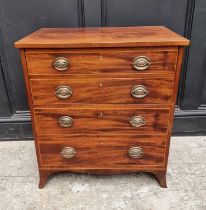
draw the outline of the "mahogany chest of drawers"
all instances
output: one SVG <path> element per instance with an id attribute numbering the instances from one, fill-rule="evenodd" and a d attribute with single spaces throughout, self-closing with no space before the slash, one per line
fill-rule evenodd
<path id="1" fill-rule="evenodd" d="M 43 188 L 48 176 L 53 173 L 62 171 L 101 174 L 137 172 L 149 172 L 154 174 L 162 187 L 166 187 L 166 173 L 170 138 L 173 119 L 173 115 L 184 48 L 189 44 L 188 40 L 161 26 L 154 27 L 80 28 L 45 28 L 37 31 L 15 43 L 15 45 L 20 51 L 32 120 L 40 178 L 39 188 Z"/>

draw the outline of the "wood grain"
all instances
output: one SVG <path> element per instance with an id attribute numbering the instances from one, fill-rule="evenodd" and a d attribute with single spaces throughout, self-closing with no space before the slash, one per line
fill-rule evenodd
<path id="1" fill-rule="evenodd" d="M 79 50 L 71 50 L 61 51 L 60 49 L 56 50 L 51 50 L 47 51 L 43 50 L 29 50 L 26 55 L 29 74 L 60 74 L 62 75 L 67 74 L 71 75 L 80 74 L 95 74 L 99 73 L 106 74 L 104 73 L 115 74 L 119 74 L 124 73 L 135 74 L 147 72 L 150 73 L 162 73 L 174 71 L 176 67 L 177 53 L 178 53 L 177 48 L 173 47 L 174 48 L 142 48 L 138 49 L 138 48 L 133 49 L 129 48 L 123 49 L 113 49 Z M 146 70 L 142 71 L 138 71 L 134 69 L 131 65 L 134 58 L 139 56 L 146 56 L 150 59 L 151 63 L 150 67 Z M 52 64 L 54 60 L 59 57 L 64 57 L 69 60 L 70 66 L 67 71 L 60 72 L 54 69 Z"/>
<path id="2" fill-rule="evenodd" d="M 147 135 L 151 134 L 156 135 L 161 134 L 165 134 L 167 131 L 169 113 L 169 109 L 139 109 L 134 106 L 136 105 L 130 106 L 132 105 L 115 105 L 111 108 L 103 108 L 100 106 L 96 106 L 96 108 L 89 108 L 89 106 L 82 108 L 77 105 L 75 107 L 71 106 L 67 106 L 67 108 L 57 109 L 35 109 L 35 115 L 36 127 L 37 135 L 51 135 L 62 134 L 67 135 L 83 133 L 86 134 L 97 134 L 101 135 L 112 134 L 119 134 L 123 135 L 126 134 Z M 146 122 L 144 126 L 137 128 L 130 126 L 129 120 L 134 116 L 141 116 L 145 118 Z M 58 123 L 58 119 L 62 116 L 66 115 L 73 118 L 73 125 L 67 128 L 61 127 Z"/>
<path id="3" fill-rule="evenodd" d="M 178 91 L 178 87 L 179 83 L 181 70 L 183 57 L 184 55 L 184 47 L 179 47 L 179 51 L 178 56 L 177 65 L 175 77 L 175 83 L 173 89 L 173 94 L 172 99 L 171 110 L 169 118 L 168 132 L 167 135 L 167 144 L 165 154 L 165 168 L 167 168 L 168 162 L 169 153 L 170 141 L 173 125 L 174 117 L 174 113 L 176 101 Z"/>
<path id="4" fill-rule="evenodd" d="M 188 40 L 163 27 L 125 27 L 70 29 L 41 29 L 16 43 L 16 48 L 24 48 L 20 50 L 33 126 L 40 179 L 39 187 L 43 188 L 49 175 L 56 172 L 61 171 L 100 174 L 106 174 L 136 172 L 149 172 L 154 174 L 162 187 L 166 187 L 166 175 L 173 116 L 184 49 L 189 44 Z M 150 67 L 144 71 L 135 71 L 130 63 L 136 56 L 148 56 L 151 61 Z M 54 96 L 55 88 L 60 85 L 70 85 L 73 91 L 72 97 L 62 101 Z M 134 85 L 146 85 L 149 91 L 148 96 L 142 99 L 133 99 L 129 93 Z M 55 71 L 52 64 L 55 57 L 66 57 L 71 63 L 70 68 L 64 72 Z M 66 146 L 74 147 L 78 153 L 74 158 L 67 160 L 60 155 L 60 150 Z M 141 147 L 144 151 L 144 156 L 139 159 L 133 159 L 128 156 L 128 149 L 135 146 Z M 73 118 L 73 125 L 68 128 L 61 127 L 58 123 L 58 118 L 66 114 Z M 146 124 L 138 128 L 132 127 L 129 121 L 135 115 L 145 117 Z"/>
<path id="5" fill-rule="evenodd" d="M 75 138 L 68 141 L 61 141 L 57 138 L 55 142 L 48 142 L 39 144 L 41 155 L 42 166 L 46 167 L 47 166 L 71 168 L 76 166 L 81 167 L 85 167 L 91 165 L 95 166 L 108 167 L 108 166 L 115 167 L 123 167 L 125 166 L 137 169 L 139 165 L 143 166 L 144 165 L 149 167 L 150 165 L 155 166 L 163 166 L 164 160 L 164 154 L 165 146 L 160 144 L 160 145 L 155 144 L 155 138 L 151 139 L 148 144 L 146 137 L 144 140 L 138 141 L 138 138 L 135 139 L 127 137 L 119 136 L 115 138 L 108 139 L 104 139 L 104 136 L 97 138 L 91 138 L 86 140 L 86 143 L 82 144 L 82 139 Z M 142 148 L 144 152 L 143 158 L 138 159 L 134 159 L 128 156 L 128 150 L 133 146 L 137 146 Z M 71 147 L 75 149 L 76 153 L 75 157 L 68 159 L 63 158 L 60 153 L 64 147 Z M 152 140 L 153 144 L 150 144 Z"/>
<path id="6" fill-rule="evenodd" d="M 100 104 L 105 103 L 116 104 L 120 103 L 127 104 L 170 104 L 174 82 L 174 77 L 164 76 L 144 76 L 137 78 L 103 78 L 98 76 L 90 77 L 86 76 L 78 77 L 63 76 L 65 77 L 60 79 L 55 78 L 41 79 L 38 78 L 30 80 L 32 93 L 33 103 L 34 106 L 51 106 L 55 107 L 55 105 L 60 104 L 64 105 L 72 103 L 83 103 L 87 104 L 92 103 L 98 103 Z M 60 86 L 69 86 L 72 90 L 72 96 L 66 99 L 58 98 L 55 94 L 56 88 Z M 137 85 L 142 85 L 146 87 L 147 91 L 149 91 L 148 95 L 143 98 L 136 98 L 131 95 L 132 88 Z"/>
<path id="7" fill-rule="evenodd" d="M 117 27 L 77 28 L 43 28 L 16 42 L 15 45 L 18 48 L 83 48 L 106 47 L 120 47 L 155 46 L 176 46 L 178 45 L 185 46 L 189 44 L 189 40 L 188 40 L 181 36 L 162 26 L 140 26 L 138 27 Z"/>
<path id="8" fill-rule="evenodd" d="M 136 143 L 140 143 L 143 145 L 155 145 L 157 146 L 166 145 L 167 141 L 166 139 L 166 135 L 146 135 L 148 134 L 140 135 L 124 135 L 124 136 L 108 134 L 109 135 L 89 134 L 85 134 L 81 133 L 76 135 L 63 135 L 59 133 L 56 135 L 38 135 L 38 142 L 41 143 L 50 143 L 61 142 L 67 144 L 71 142 L 81 142 L 81 144 L 85 144 L 90 140 L 99 142 L 103 141 L 108 143 L 113 141 L 117 143 L 120 141 L 123 143 L 127 143 L 128 141 Z"/>
<path id="9" fill-rule="evenodd" d="M 40 159 L 41 153 L 40 155 L 38 143 L 36 137 L 36 127 L 34 117 L 34 113 L 32 99 L 31 89 L 28 74 L 28 70 L 26 60 L 25 50 L 24 49 L 20 49 L 21 63 L 22 61 L 23 72 L 26 90 L 27 95 L 28 99 L 28 103 L 31 115 L 32 125 L 32 129 L 34 137 L 35 149 L 37 158 L 38 166 L 39 168 L 40 166 Z"/>

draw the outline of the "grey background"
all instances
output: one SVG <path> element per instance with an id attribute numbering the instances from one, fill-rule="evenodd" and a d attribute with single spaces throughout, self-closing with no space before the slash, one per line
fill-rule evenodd
<path id="1" fill-rule="evenodd" d="M 38 0 L 20 0 L 16 1 L 8 0 L 0 0 L 0 140 L 32 139 L 31 123 L 30 114 L 28 108 L 22 69 L 18 50 L 14 48 L 14 42 L 28 34 L 42 27 L 78 27 L 111 26 L 127 26 L 150 25 L 163 25 L 184 36 L 192 40 L 192 45 L 186 49 L 183 65 L 177 103 L 173 133 L 180 135 L 203 134 L 206 130 L 206 112 L 205 108 L 206 100 L 206 76 L 205 71 L 206 59 L 205 55 L 206 49 L 206 29 L 205 25 L 206 15 L 206 0 L 139 0 L 93 0 L 46 0 L 42 1 Z"/>

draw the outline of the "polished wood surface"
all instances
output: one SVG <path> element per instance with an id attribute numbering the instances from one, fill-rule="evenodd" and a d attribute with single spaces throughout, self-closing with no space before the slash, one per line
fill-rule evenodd
<path id="1" fill-rule="evenodd" d="M 90 28 L 43 28 L 22 39 L 15 43 L 16 48 L 83 48 L 106 47 L 124 47 L 128 46 L 132 47 L 141 46 L 176 46 L 180 45 L 185 46 L 189 44 L 189 40 L 186 39 L 177 34 L 162 26 L 142 26 L 138 27 L 112 27 Z"/>
<path id="2" fill-rule="evenodd" d="M 89 77 L 88 76 L 76 77 L 64 76 L 64 78 L 51 77 L 46 79 L 40 79 L 39 77 L 30 80 L 33 100 L 33 105 L 38 106 L 54 106 L 58 104 L 66 105 L 72 103 L 98 103 L 102 104 L 106 103 L 115 104 L 119 103 L 128 104 L 170 104 L 172 97 L 172 91 L 174 83 L 174 76 L 163 75 L 161 76 L 151 75 L 148 79 L 148 75 L 141 75 L 141 77 L 135 78 L 106 78 L 97 76 Z M 69 87 L 72 91 L 72 95 L 68 98 L 64 99 L 58 98 L 55 94 L 56 89 L 61 86 L 65 86 Z M 131 93 L 132 89 L 138 85 L 143 85 L 149 93 L 143 98 L 135 98 Z"/>
<path id="3" fill-rule="evenodd" d="M 33 124 L 33 129 L 40 176 L 39 188 L 43 188 L 49 175 L 60 171 L 100 174 L 106 174 L 136 172 L 146 172 L 153 173 L 159 182 L 161 187 L 166 187 L 166 175 L 170 141 L 175 103 L 177 94 L 182 60 L 184 51 L 184 46 L 189 44 L 189 41 L 163 27 L 130 27 L 126 28 L 99 28 L 77 29 L 42 29 L 16 43 L 16 47 L 24 48 L 20 50 L 29 103 Z M 136 71 L 131 64 L 134 58 L 139 56 L 147 56 L 151 62 L 149 68 L 143 71 Z M 54 93 L 57 87 L 67 84 L 72 90 L 72 96 L 67 99 L 58 99 Z M 55 70 L 52 64 L 57 57 L 64 57 L 70 61 L 69 69 L 63 72 Z M 144 98 L 134 98 L 131 94 L 131 89 L 136 85 L 144 85 L 150 93 Z M 138 159 L 129 158 L 128 151 L 132 147 L 139 147 L 144 151 L 144 155 Z M 60 153 L 64 147 L 72 147 L 77 151 L 76 155 L 70 159 L 64 159 Z M 73 118 L 73 123 L 71 127 L 61 127 L 58 121 L 59 118 L 66 115 Z M 146 123 L 140 127 L 133 127 L 129 121 L 135 116 L 140 116 L 144 118 Z"/>
<path id="4" fill-rule="evenodd" d="M 35 148 L 37 159 L 39 169 L 40 167 L 40 155 L 38 143 L 36 133 L 36 126 L 34 122 L 35 122 L 34 117 L 33 103 L 32 99 L 30 83 L 29 81 L 27 65 L 25 51 L 24 49 L 20 49 L 20 53 L 22 65 L 23 68 L 24 78 L 26 89 L 28 99 L 28 103 L 31 115 L 32 123 L 32 129 L 35 141 Z M 41 178 L 41 175 L 40 176 Z"/>
<path id="5" fill-rule="evenodd" d="M 166 136 L 166 134 L 162 135 L 149 135 L 145 134 L 143 135 L 139 135 L 133 134 L 135 135 L 129 135 L 125 134 L 124 136 L 120 135 L 106 134 L 101 136 L 97 133 L 98 134 L 90 134 L 80 133 L 76 135 L 66 135 L 58 133 L 57 135 L 38 135 L 38 143 L 54 143 L 57 141 L 65 144 L 69 144 L 71 142 L 75 142 L 75 141 L 83 143 L 81 144 L 85 144 L 90 140 L 99 142 L 100 144 L 103 141 L 108 143 L 112 141 L 118 143 L 119 140 L 122 139 L 121 142 L 127 144 L 127 142 L 141 143 L 142 145 L 146 144 L 147 145 L 153 145 L 157 146 L 166 145 L 167 141 Z"/>
<path id="6" fill-rule="evenodd" d="M 117 135 L 131 134 L 142 135 L 147 134 L 147 135 L 151 134 L 155 135 L 164 134 L 167 132 L 169 112 L 169 109 L 147 109 L 143 108 L 139 109 L 134 105 L 116 105 L 105 108 L 98 105 L 96 105 L 96 108 L 89 108 L 89 106 L 84 108 L 76 106 L 67 106 L 67 108 L 45 109 L 34 109 L 35 115 L 36 129 L 37 135 L 51 135 L 62 134 L 67 135 L 83 133 L 84 134 L 94 134 L 98 133 L 99 135 L 110 134 L 119 134 Z M 73 118 L 73 125 L 67 128 L 59 126 L 58 119 L 63 116 L 69 116 Z M 139 116 L 144 118 L 146 122 L 143 126 L 137 128 L 132 126 L 129 122 L 132 117 Z"/>
<path id="7" fill-rule="evenodd" d="M 184 47 L 179 47 L 178 59 L 177 60 L 177 65 L 175 77 L 175 83 L 173 89 L 173 93 L 171 106 L 171 110 L 169 119 L 169 123 L 167 137 L 167 143 L 165 155 L 165 167 L 167 167 L 168 163 L 169 151 L 170 143 L 170 139 L 172 132 L 173 123 L 174 119 L 174 113 L 176 102 L 178 92 L 178 88 L 180 77 L 182 62 L 182 61 L 184 54 Z M 164 176 L 166 178 L 166 172 Z M 166 183 L 166 180 L 164 182 Z M 166 184 L 164 185 L 166 186 Z"/>
<path id="8" fill-rule="evenodd" d="M 158 166 L 164 166 L 164 154 L 165 146 L 152 144 L 147 144 L 147 139 L 145 138 L 144 142 L 138 142 L 138 138 L 135 139 L 131 138 L 124 138 L 124 136 L 120 136 L 117 138 L 111 138 L 109 141 L 102 136 L 98 141 L 94 138 L 88 139 L 84 145 L 80 139 L 76 138 L 67 142 L 67 143 L 59 141 L 57 137 L 55 142 L 40 143 L 39 145 L 40 147 L 42 166 L 65 167 L 70 168 L 78 166 L 85 167 L 90 165 L 97 166 L 105 167 L 112 166 L 113 168 L 118 167 L 136 168 L 137 170 L 140 165 L 142 168 L 143 164 L 146 167 L 152 165 L 153 167 Z M 141 147 L 144 153 L 142 157 L 138 159 L 134 159 L 128 156 L 128 150 L 135 146 Z M 70 159 L 63 158 L 60 153 L 63 148 L 68 146 L 74 148 L 76 151 L 76 155 Z M 155 139 L 152 140 L 155 141 Z"/>
<path id="9" fill-rule="evenodd" d="M 95 74 L 99 73 L 106 74 L 104 73 L 115 74 L 136 74 L 145 72 L 150 73 L 166 73 L 170 72 L 175 71 L 178 52 L 178 48 L 174 47 L 160 48 L 128 48 L 114 49 L 114 48 L 83 50 L 62 50 L 58 49 L 54 50 L 28 50 L 26 54 L 29 73 L 30 75 L 37 74 L 69 74 L 73 75 L 80 74 Z M 135 70 L 132 66 L 132 60 L 139 56 L 146 56 L 150 59 L 151 63 L 148 69 L 143 71 L 139 71 Z M 57 57 L 63 57 L 70 61 L 70 65 L 68 70 L 62 72 L 55 70 L 52 64 Z"/>

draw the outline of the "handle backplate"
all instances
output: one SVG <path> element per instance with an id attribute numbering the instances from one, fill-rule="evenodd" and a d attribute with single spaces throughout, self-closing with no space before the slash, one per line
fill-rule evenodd
<path id="1" fill-rule="evenodd" d="M 129 122 L 132 126 L 138 128 L 136 127 L 140 127 L 146 124 L 146 123 L 145 119 L 141 116 L 135 116 L 131 118 Z"/>
<path id="2" fill-rule="evenodd" d="M 66 71 L 69 67 L 70 63 L 69 60 L 63 57 L 57 57 L 53 62 L 52 64 L 54 68 L 58 71 Z"/>
<path id="3" fill-rule="evenodd" d="M 137 159 L 141 158 L 144 154 L 144 152 L 142 148 L 140 147 L 131 147 L 128 151 L 128 155 L 132 158 Z"/>
<path id="4" fill-rule="evenodd" d="M 69 116 L 63 116 L 59 118 L 58 121 L 59 125 L 62 127 L 71 127 L 73 123 L 73 119 Z"/>
<path id="5" fill-rule="evenodd" d="M 55 95 L 59 98 L 61 99 L 65 99 L 71 97 L 72 95 L 72 89 L 68 86 L 58 86 L 55 91 Z"/>
<path id="6" fill-rule="evenodd" d="M 135 98 L 143 98 L 147 96 L 149 92 L 145 86 L 143 85 L 137 85 L 133 87 L 131 91 L 131 95 Z"/>
<path id="7" fill-rule="evenodd" d="M 148 69 L 151 63 L 149 58 L 145 56 L 138 56 L 140 57 L 136 57 L 132 62 L 132 65 L 135 70 L 142 71 L 147 69 L 147 67 Z"/>
<path id="8" fill-rule="evenodd" d="M 67 159 L 69 159 L 75 156 L 76 154 L 76 150 L 74 148 L 70 147 L 64 147 L 61 151 L 60 153 L 62 157 L 63 157 Z"/>

